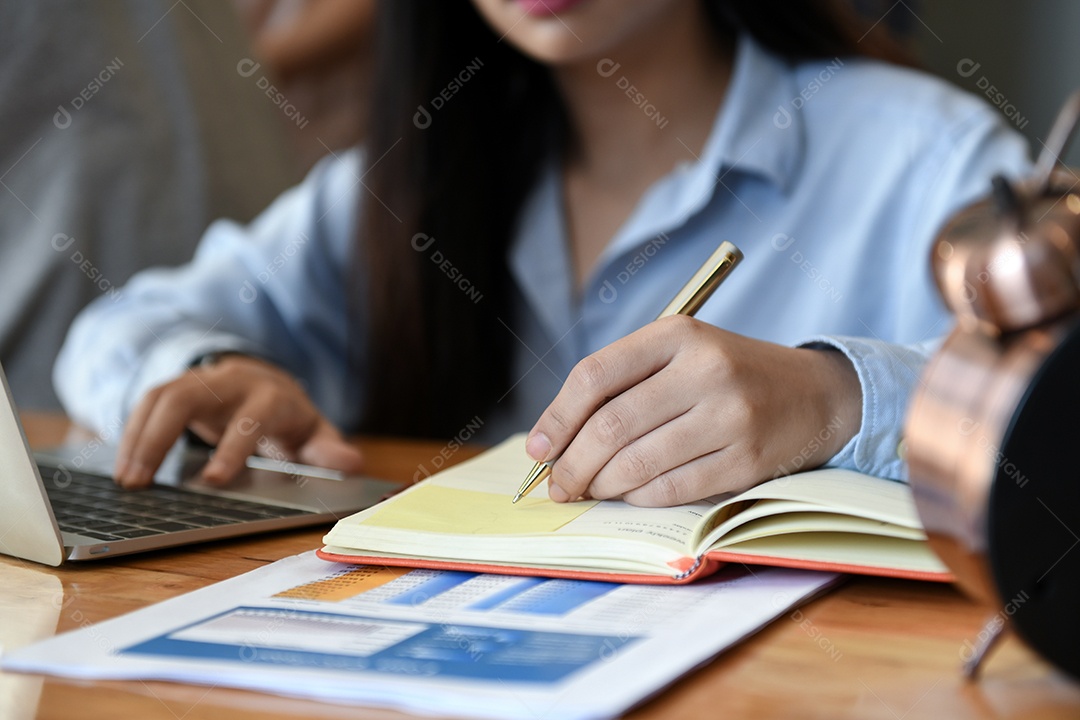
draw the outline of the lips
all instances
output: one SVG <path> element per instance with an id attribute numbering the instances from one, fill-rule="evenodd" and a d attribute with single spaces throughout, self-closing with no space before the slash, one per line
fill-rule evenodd
<path id="1" fill-rule="evenodd" d="M 585 2 L 587 0 L 514 0 L 517 5 L 527 14 L 533 16 L 549 16 L 566 12 Z"/>

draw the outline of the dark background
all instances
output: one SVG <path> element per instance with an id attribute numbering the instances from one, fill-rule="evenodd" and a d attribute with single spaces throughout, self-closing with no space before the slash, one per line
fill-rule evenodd
<path id="1" fill-rule="evenodd" d="M 1039 141 L 1045 138 L 1056 112 L 1068 94 L 1080 87 L 1080 3 L 1075 0 L 857 0 L 857 4 L 868 18 L 885 22 L 904 38 L 927 69 L 971 92 L 981 93 L 978 80 L 994 85 L 1027 123 L 1021 130 L 1029 139 L 1036 154 L 1042 147 Z M 963 60 L 972 60 L 982 66 L 967 79 L 958 73 L 957 66 Z M 1072 165 L 1080 167 L 1080 142 L 1064 158 Z"/>

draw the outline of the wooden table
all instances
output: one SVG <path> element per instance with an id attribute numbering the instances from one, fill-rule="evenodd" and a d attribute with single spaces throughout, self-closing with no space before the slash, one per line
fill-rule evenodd
<path id="1" fill-rule="evenodd" d="M 987 613 L 946 585 L 856 577 L 839 589 L 770 625 L 754 638 L 691 675 L 632 714 L 637 718 L 678 718 L 837 717 L 901 719 L 920 718 L 1080 718 L 1080 686 L 1040 661 L 1011 637 L 991 659 L 979 684 L 966 683 L 957 672 L 962 654 L 979 631 Z M 0 642 L 8 647 L 110 618 L 318 546 L 325 528 L 230 541 L 55 569 L 0 557 Z M 0 673 L 0 719 L 48 718 L 201 720 L 206 719 L 402 717 L 398 713 L 301 701 L 235 690 L 154 682 L 76 682 Z M 360 441 L 373 475 L 407 481 L 442 448 L 439 444 L 381 440 Z M 29 416 L 25 424 L 32 443 L 41 447 L 61 441 L 69 426 L 60 417 Z M 458 462 L 476 453 L 476 449 L 460 449 L 451 459 Z"/>

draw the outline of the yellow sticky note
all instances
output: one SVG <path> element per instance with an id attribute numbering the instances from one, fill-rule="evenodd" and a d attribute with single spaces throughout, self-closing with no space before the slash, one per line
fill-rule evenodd
<path id="1" fill-rule="evenodd" d="M 399 497 L 363 521 L 365 525 L 463 535 L 509 535 L 553 532 L 582 514 L 595 505 L 597 501 L 580 501 L 573 503 L 555 503 L 545 497 L 528 496 L 511 505 L 510 495 L 472 491 L 427 484 Z"/>

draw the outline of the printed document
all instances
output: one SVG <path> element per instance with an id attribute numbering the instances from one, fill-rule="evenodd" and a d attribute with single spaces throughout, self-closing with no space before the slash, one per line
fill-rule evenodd
<path id="1" fill-rule="evenodd" d="M 362 704 L 452 716 L 498 718 L 599 718 L 619 715 L 832 584 L 837 575 L 803 570 L 733 567 L 692 586 L 655 586 L 326 563 L 311 553 L 290 557 L 254 571 L 135 612 L 16 650 L 1 661 L 3 669 L 89 679 L 151 679 L 234 687 L 340 703 Z"/>

